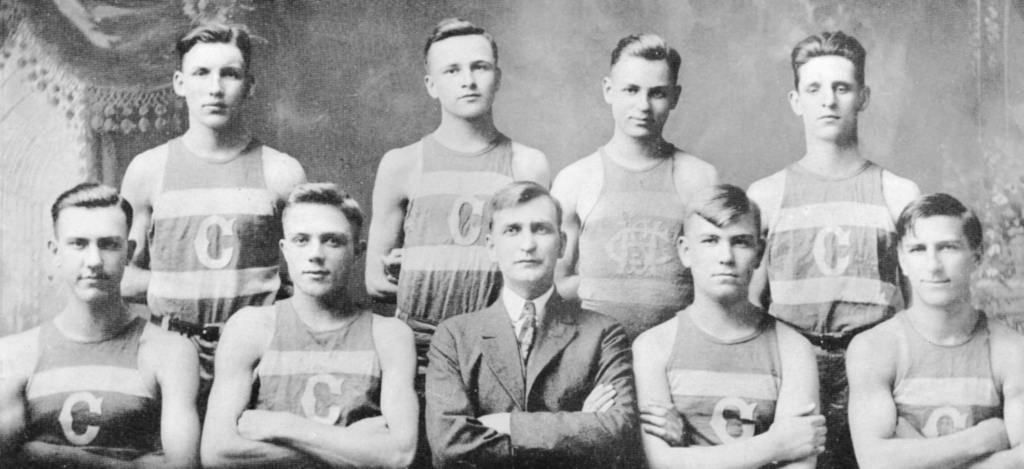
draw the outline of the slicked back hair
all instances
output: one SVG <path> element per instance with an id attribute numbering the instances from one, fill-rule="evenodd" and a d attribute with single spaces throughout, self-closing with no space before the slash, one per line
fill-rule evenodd
<path id="1" fill-rule="evenodd" d="M 485 30 L 466 20 L 454 17 L 445 19 L 439 22 L 428 37 L 424 49 L 424 64 L 429 72 L 429 66 L 428 59 L 430 50 L 433 44 L 448 38 L 461 36 L 478 35 L 482 36 L 490 43 L 493 55 L 494 63 L 496 66 L 498 62 L 498 47 L 492 36 Z"/>
<path id="2" fill-rule="evenodd" d="M 117 190 L 112 187 L 91 182 L 79 184 L 59 195 L 51 208 L 51 213 L 55 235 L 57 234 L 57 224 L 60 214 L 64 209 L 76 207 L 87 208 L 119 207 L 125 215 L 127 228 L 130 232 L 133 219 L 133 209 L 129 202 L 120 195 Z"/>
<path id="3" fill-rule="evenodd" d="M 176 49 L 179 57 L 179 70 L 185 56 L 197 43 L 215 44 L 220 43 L 233 45 L 239 49 L 242 55 L 245 69 L 247 73 L 251 68 L 251 40 L 248 31 L 244 26 L 232 25 L 211 22 L 199 25 L 188 32 L 179 39 L 176 45 Z"/>
<path id="4" fill-rule="evenodd" d="M 914 226 L 919 219 L 940 216 L 948 216 L 962 220 L 962 231 L 971 250 L 978 254 L 982 252 L 983 238 L 983 229 L 980 221 L 974 211 L 964 205 L 957 199 L 945 193 L 938 193 L 921 196 L 906 206 L 899 216 L 896 224 L 897 240 L 902 243 L 906 235 L 914 230 Z"/>
<path id="5" fill-rule="evenodd" d="M 611 53 L 611 65 L 612 69 L 619 62 L 623 55 L 637 57 L 653 61 L 665 61 L 669 67 L 671 82 L 677 84 L 681 62 L 681 58 L 678 52 L 668 45 L 666 41 L 656 34 L 632 34 L 621 39 Z"/>
<path id="6" fill-rule="evenodd" d="M 352 227 L 355 238 L 361 240 L 361 233 L 364 221 L 364 214 L 357 202 L 335 183 L 306 183 L 297 186 L 292 190 L 288 197 L 282 212 L 282 220 L 289 209 L 299 204 L 316 204 L 330 206 L 338 209 L 346 218 Z"/>
<path id="7" fill-rule="evenodd" d="M 545 198 L 549 199 L 555 208 L 556 216 L 556 230 L 561 231 L 562 208 L 560 204 L 550 193 L 546 188 L 532 181 L 516 181 L 504 187 L 492 195 L 487 202 L 488 211 L 491 215 L 491 219 L 488 223 L 488 230 L 493 230 L 493 220 L 494 214 L 502 210 L 522 205 L 538 198 Z"/>
<path id="8" fill-rule="evenodd" d="M 689 220 L 693 215 L 697 215 L 717 227 L 722 228 L 738 220 L 748 214 L 753 216 L 755 227 L 759 236 L 761 228 L 761 216 L 759 208 L 755 202 L 750 199 L 742 189 L 733 185 L 725 184 L 719 184 L 700 191 L 686 206 L 685 220 Z M 677 235 L 682 236 L 685 229 L 685 225 Z"/>
<path id="9" fill-rule="evenodd" d="M 794 85 L 798 90 L 800 78 L 798 69 L 815 57 L 828 56 L 836 56 L 845 58 L 851 61 L 854 66 L 855 79 L 860 87 L 865 85 L 865 71 L 866 51 L 857 39 L 840 31 L 835 32 L 824 32 L 810 36 L 797 44 L 791 54 L 791 62 L 794 75 Z"/>

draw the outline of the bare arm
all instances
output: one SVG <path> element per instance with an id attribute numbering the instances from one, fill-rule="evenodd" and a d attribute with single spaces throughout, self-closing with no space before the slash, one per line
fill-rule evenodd
<path id="1" fill-rule="evenodd" d="M 771 297 L 767 269 L 768 258 L 767 241 L 770 227 L 774 226 L 778 209 L 781 204 L 782 184 L 776 181 L 777 176 L 773 176 L 756 182 L 748 190 L 748 197 L 758 205 L 761 213 L 761 234 L 763 246 L 765 246 L 760 263 L 753 275 L 749 289 L 749 298 L 750 302 L 767 310 L 770 304 Z"/>
<path id="2" fill-rule="evenodd" d="M 266 427 L 265 441 L 275 441 L 296 449 L 332 467 L 368 467 L 401 468 L 410 465 L 415 452 L 418 428 L 418 402 L 413 387 L 416 365 L 416 359 L 412 331 L 407 325 L 394 318 L 374 317 L 374 337 L 382 371 L 381 409 L 386 427 L 368 431 L 361 421 L 347 427 L 326 425 L 289 414 L 281 419 L 282 425 Z"/>
<path id="3" fill-rule="evenodd" d="M 895 361 L 897 354 L 891 339 L 880 331 L 872 330 L 858 336 L 850 346 L 847 356 L 847 370 L 850 387 L 850 399 L 849 412 L 850 426 L 858 462 L 862 468 L 924 468 L 957 467 L 1007 447 L 1004 426 L 1001 419 L 989 419 L 971 428 L 944 437 L 919 439 L 895 439 L 897 411 L 892 392 L 895 374 Z"/>
<path id="4" fill-rule="evenodd" d="M 513 178 L 518 181 L 524 180 L 536 182 L 536 183 L 548 189 L 551 183 L 551 176 L 550 165 L 547 157 L 541 152 L 537 150 L 518 143 L 513 142 L 512 147 L 513 156 L 512 165 Z"/>
<path id="5" fill-rule="evenodd" d="M 397 278 L 388 276 L 386 259 L 394 263 L 394 258 L 388 257 L 392 250 L 398 247 L 399 239 L 402 232 L 409 191 L 407 185 L 413 183 L 410 174 L 413 160 L 406 149 L 396 149 L 385 154 L 378 169 L 373 190 L 372 202 L 373 214 L 370 222 L 366 260 L 365 281 L 368 294 L 377 301 L 394 302 L 397 292 Z"/>
<path id="6" fill-rule="evenodd" d="M 825 423 L 823 417 L 813 415 L 817 401 L 816 363 L 802 357 L 791 362 L 791 375 L 783 375 L 793 382 L 788 385 L 784 382 L 776 412 L 776 421 L 768 432 L 737 443 L 716 446 L 670 447 L 655 428 L 659 426 L 648 414 L 643 415 L 643 446 L 649 465 L 656 469 L 701 468 L 757 468 L 775 461 L 798 460 L 812 468 L 819 438 L 823 441 L 824 433 L 817 430 Z M 674 333 L 658 337 L 652 334 L 643 335 L 633 344 L 638 395 L 641 402 L 671 402 L 671 391 L 666 372 L 666 364 Z M 806 383 L 812 372 L 805 361 L 814 366 L 812 385 Z M 780 337 L 780 350 L 783 342 Z"/>
<path id="7" fill-rule="evenodd" d="M 127 169 L 122 183 L 121 194 L 133 207 L 133 220 L 128 238 L 135 243 L 135 250 L 121 282 L 121 295 L 138 303 L 145 303 L 148 286 L 150 282 L 148 234 L 152 224 L 152 196 L 162 183 L 163 164 L 166 160 L 154 150 L 135 156 Z"/>
<path id="8" fill-rule="evenodd" d="M 35 359 L 27 360 L 26 356 L 35 356 L 35 347 L 22 339 L 29 336 L 34 339 L 36 333 L 30 332 L 0 339 L 0 462 L 5 466 L 18 453 L 26 437 L 26 409 L 25 388 L 30 370 L 29 366 L 35 366 Z"/>
<path id="9" fill-rule="evenodd" d="M 559 201 L 562 208 L 561 230 L 566 234 L 566 244 L 564 255 L 558 260 L 555 271 L 556 288 L 562 297 L 569 300 L 579 300 L 578 290 L 580 279 L 577 269 L 579 246 L 579 237 L 581 229 L 581 220 L 577 210 L 577 201 L 581 188 L 577 183 L 575 173 L 576 167 L 570 166 L 562 171 L 556 178 L 551 192 L 555 199 Z"/>
<path id="10" fill-rule="evenodd" d="M 145 461 L 147 467 L 162 468 L 187 468 L 199 466 L 199 451 L 200 425 L 195 403 L 198 389 L 198 357 L 195 349 L 187 339 L 152 327 L 165 336 L 159 343 L 164 346 L 148 351 L 150 356 L 154 358 L 158 367 L 156 373 L 162 401 L 161 420 L 161 432 L 162 454 L 144 455 L 139 461 Z"/>
<path id="11" fill-rule="evenodd" d="M 250 402 L 253 371 L 259 359 L 270 343 L 272 316 L 260 315 L 258 309 L 246 308 L 231 317 L 224 328 L 215 360 L 217 373 L 211 393 L 202 439 L 201 458 L 204 467 L 246 467 L 289 468 L 311 463 L 302 453 L 282 445 L 247 439 L 239 435 L 238 421 Z"/>

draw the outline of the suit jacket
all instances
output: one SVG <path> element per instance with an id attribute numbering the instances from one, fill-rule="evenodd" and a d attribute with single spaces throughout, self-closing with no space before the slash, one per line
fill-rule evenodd
<path id="1" fill-rule="evenodd" d="M 512 323 L 501 299 L 484 310 L 451 318 L 440 324 L 432 340 L 426 386 L 426 428 L 436 468 L 443 469 L 455 467 L 577 468 L 621 467 L 635 464 L 640 453 L 639 430 L 630 345 L 623 328 L 612 319 L 563 300 L 556 292 L 549 300 L 527 364 L 524 370 Z M 614 406 L 604 413 L 581 412 L 584 401 L 596 385 L 611 383 L 616 391 Z M 511 435 L 503 435 L 481 424 L 476 417 L 499 412 L 511 412 Z"/>

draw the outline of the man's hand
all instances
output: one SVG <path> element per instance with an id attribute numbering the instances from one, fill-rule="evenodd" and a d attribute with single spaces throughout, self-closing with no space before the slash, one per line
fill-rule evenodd
<path id="1" fill-rule="evenodd" d="M 249 440 L 256 441 L 271 442 L 274 438 L 273 430 L 287 425 L 287 419 L 293 415 L 285 412 L 278 412 L 262 410 L 245 410 L 239 418 L 237 427 L 239 436 Z"/>
<path id="2" fill-rule="evenodd" d="M 383 264 L 386 279 L 391 283 L 397 285 L 401 268 L 403 249 L 399 248 L 394 248 L 386 255 L 381 255 L 380 258 Z"/>
<path id="3" fill-rule="evenodd" d="M 503 434 L 509 435 L 511 434 L 510 427 L 510 413 L 496 413 L 479 417 L 478 419 L 481 424 Z"/>
<path id="4" fill-rule="evenodd" d="M 598 384 L 587 397 L 583 405 L 582 412 L 604 412 L 610 409 L 614 404 L 614 398 L 616 394 L 614 387 L 610 384 Z"/>
<path id="5" fill-rule="evenodd" d="M 662 439 L 671 447 L 679 447 L 683 446 L 685 435 L 685 429 L 682 418 L 670 403 L 660 402 L 649 402 L 640 408 L 640 415 L 642 427 L 644 432 Z"/>
<path id="6" fill-rule="evenodd" d="M 795 416 L 777 416 L 768 432 L 774 439 L 777 457 L 775 459 L 779 461 L 793 461 L 824 453 L 826 433 L 825 417 L 820 415 L 813 415 L 816 404 L 809 404 Z"/>
<path id="7" fill-rule="evenodd" d="M 198 336 L 190 337 L 198 352 L 200 364 L 200 378 L 208 381 L 213 379 L 214 371 L 214 358 L 218 342 L 204 340 Z M 222 329 L 223 323 L 212 324 Z"/>

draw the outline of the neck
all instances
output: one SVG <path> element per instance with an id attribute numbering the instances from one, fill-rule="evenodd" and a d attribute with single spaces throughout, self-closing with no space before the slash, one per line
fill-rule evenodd
<path id="1" fill-rule="evenodd" d="M 977 323 L 980 312 L 973 308 L 969 299 L 941 307 L 927 305 L 916 299 L 906 313 L 917 330 L 929 342 L 938 345 L 958 345 L 969 340 Z"/>
<path id="2" fill-rule="evenodd" d="M 297 288 L 291 299 L 294 308 L 300 319 L 314 330 L 323 329 L 329 329 L 355 315 L 357 310 L 352 303 L 346 289 L 342 288 L 325 295 L 316 297 L 306 294 Z"/>
<path id="3" fill-rule="evenodd" d="M 529 284 L 518 284 L 510 282 L 508 284 L 509 289 L 517 295 L 528 301 L 532 301 L 538 298 L 552 288 L 553 284 L 553 278 L 548 281 L 540 281 Z"/>
<path id="4" fill-rule="evenodd" d="M 648 163 L 665 158 L 670 153 L 665 150 L 673 146 L 664 140 L 662 136 L 640 139 L 628 136 L 617 129 L 612 138 L 605 146 L 606 151 L 612 158 L 625 163 Z"/>
<path id="5" fill-rule="evenodd" d="M 747 336 L 757 328 L 762 320 L 763 312 L 746 300 L 746 296 L 742 298 L 738 297 L 725 300 L 710 297 L 695 291 L 694 302 L 686 310 L 696 325 L 708 334 L 725 341 L 734 340 Z"/>
<path id="6" fill-rule="evenodd" d="M 213 129 L 191 121 L 190 126 L 182 137 L 183 141 L 188 149 L 199 156 L 212 158 L 233 157 L 250 143 L 250 136 L 247 130 L 238 123 L 233 123 L 217 129 Z"/>
<path id="7" fill-rule="evenodd" d="M 807 154 L 800 160 L 800 165 L 817 174 L 828 174 L 841 173 L 848 170 L 852 170 L 862 164 L 864 160 L 860 154 L 856 132 L 853 132 L 852 136 L 841 138 L 835 141 L 818 139 L 808 135 L 806 139 Z"/>
<path id="8" fill-rule="evenodd" d="M 494 124 L 492 115 L 490 111 L 473 119 L 464 119 L 450 114 L 446 111 L 442 111 L 442 123 L 433 133 L 435 139 L 443 145 L 457 151 L 468 153 L 483 149 L 497 137 L 499 133 Z"/>
<path id="9" fill-rule="evenodd" d="M 119 297 L 111 299 L 85 302 L 73 298 L 67 306 L 55 319 L 55 323 L 62 332 L 74 340 L 86 342 L 98 341 L 111 337 L 119 332 L 134 318 Z"/>

